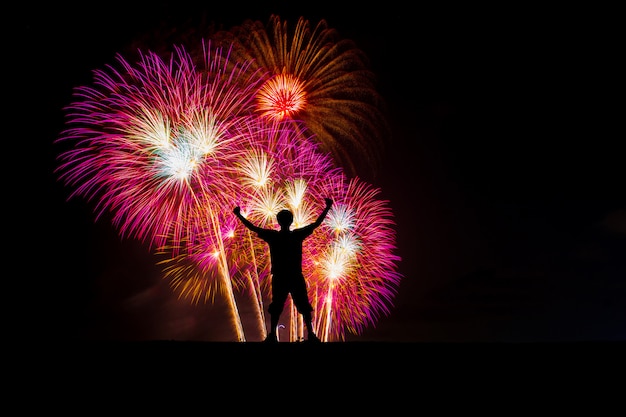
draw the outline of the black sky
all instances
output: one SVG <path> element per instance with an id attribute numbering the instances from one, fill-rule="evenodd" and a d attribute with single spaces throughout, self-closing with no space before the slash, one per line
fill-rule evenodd
<path id="1" fill-rule="evenodd" d="M 180 29 L 206 21 L 230 27 L 250 17 L 266 22 L 272 12 L 293 22 L 301 15 L 313 22 L 324 19 L 367 53 L 386 102 L 393 133 L 381 173 L 373 181 L 394 211 L 402 282 L 391 313 L 361 335 L 347 335 L 348 340 L 401 342 L 626 340 L 626 172 L 623 148 L 623 66 L 619 59 L 618 24 L 611 10 L 470 7 L 439 3 L 437 7 L 390 2 L 375 6 L 348 2 L 339 8 L 331 2 L 301 5 L 275 1 L 271 7 L 235 2 L 212 8 L 185 1 L 161 1 L 131 8 L 121 2 L 79 6 L 36 6 L 14 16 L 17 57 L 7 65 L 21 81 L 13 120 L 22 120 L 11 140 L 34 166 L 26 181 L 16 183 L 25 209 L 18 209 L 22 254 L 19 270 L 32 279 L 17 282 L 19 294 L 35 313 L 21 329 L 26 335 L 86 339 L 228 341 L 230 325 L 220 306 L 193 307 L 172 297 L 149 251 L 139 242 L 120 238 L 108 219 L 95 220 L 92 203 L 80 199 L 66 200 L 71 190 L 62 186 L 53 175 L 58 149 L 53 143 L 63 127 L 63 107 L 71 101 L 72 87 L 91 83 L 91 71 L 114 61 L 114 56 L 145 35 Z"/>

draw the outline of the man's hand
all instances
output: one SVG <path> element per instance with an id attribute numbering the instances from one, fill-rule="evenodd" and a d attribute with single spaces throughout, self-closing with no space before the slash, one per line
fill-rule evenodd
<path id="1" fill-rule="evenodd" d="M 326 207 L 330 208 L 332 206 L 333 202 L 333 200 L 329 198 L 325 198 Z"/>
<path id="2" fill-rule="evenodd" d="M 241 210 L 239 206 L 238 206 L 233 209 L 233 213 L 238 216 L 240 215 L 240 210 Z"/>

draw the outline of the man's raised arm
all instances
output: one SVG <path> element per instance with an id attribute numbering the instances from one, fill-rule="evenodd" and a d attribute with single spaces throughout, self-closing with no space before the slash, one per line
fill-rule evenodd
<path id="1" fill-rule="evenodd" d="M 325 207 L 321 214 L 318 217 L 311 225 L 313 228 L 317 228 L 322 222 L 325 218 L 333 203 L 333 201 L 329 198 L 325 198 Z"/>
<path id="2" fill-rule="evenodd" d="M 263 229 L 253 224 L 241 214 L 241 211 L 239 206 L 238 206 L 234 208 L 233 212 L 247 228 L 257 233 L 263 230 Z"/>

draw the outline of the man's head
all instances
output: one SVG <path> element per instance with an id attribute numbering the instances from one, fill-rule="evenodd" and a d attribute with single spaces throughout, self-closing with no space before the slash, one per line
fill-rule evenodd
<path id="1" fill-rule="evenodd" d="M 293 221 L 293 215 L 290 210 L 284 209 L 280 211 L 279 211 L 276 217 L 278 223 L 281 227 L 282 228 L 286 228 L 288 229 L 291 225 Z"/>

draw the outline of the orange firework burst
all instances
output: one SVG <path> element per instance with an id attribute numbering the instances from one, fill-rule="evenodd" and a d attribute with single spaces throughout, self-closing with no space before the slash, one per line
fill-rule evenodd
<path id="1" fill-rule="evenodd" d="M 261 117 L 270 120 L 300 120 L 315 137 L 322 151 L 330 154 L 336 163 L 350 175 L 370 176 L 375 174 L 379 166 L 382 147 L 390 135 L 384 114 L 384 104 L 375 87 L 376 78 L 371 70 L 365 54 L 351 40 L 343 38 L 323 20 L 313 27 L 308 20 L 300 17 L 293 31 L 277 15 L 272 15 L 267 26 L 258 21 L 247 20 L 241 25 L 217 34 L 215 38 L 234 46 L 232 54 L 243 60 L 253 62 L 251 67 L 266 72 L 265 82 L 257 91 L 256 110 Z"/>
<path id="2" fill-rule="evenodd" d="M 279 120 L 292 117 L 305 107 L 306 103 L 306 94 L 303 86 L 296 77 L 289 74 L 278 74 L 267 81 L 260 89 L 257 96 L 258 108 L 262 117 Z"/>

